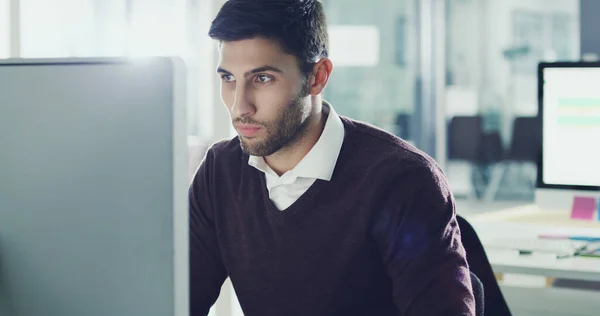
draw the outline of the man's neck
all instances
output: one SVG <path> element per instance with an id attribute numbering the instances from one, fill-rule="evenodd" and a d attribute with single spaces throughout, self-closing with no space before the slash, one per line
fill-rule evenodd
<path id="1" fill-rule="evenodd" d="M 308 119 L 310 123 L 307 127 L 306 134 L 295 143 L 269 156 L 265 156 L 264 159 L 268 166 L 280 176 L 286 172 L 294 168 L 306 155 L 318 141 L 323 131 L 329 111 L 324 109 L 322 106 L 316 106 L 315 109 Z M 312 102 L 322 102 L 321 98 L 317 98 Z"/>

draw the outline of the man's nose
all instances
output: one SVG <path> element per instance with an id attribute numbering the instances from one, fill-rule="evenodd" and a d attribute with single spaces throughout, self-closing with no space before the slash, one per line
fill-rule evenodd
<path id="1" fill-rule="evenodd" d="M 242 86 L 238 86 L 236 89 L 234 101 L 231 108 L 231 112 L 234 117 L 243 117 L 248 116 L 254 114 L 255 110 L 256 110 L 251 99 L 250 93 L 246 88 Z"/>

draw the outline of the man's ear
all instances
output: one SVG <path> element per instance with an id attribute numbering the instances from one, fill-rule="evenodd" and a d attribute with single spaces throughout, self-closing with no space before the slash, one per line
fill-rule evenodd
<path id="1" fill-rule="evenodd" d="M 310 84 L 310 94 L 314 96 L 322 93 L 326 86 L 333 70 L 333 64 L 329 58 L 324 57 L 317 62 L 313 68 L 313 72 L 311 76 Z"/>

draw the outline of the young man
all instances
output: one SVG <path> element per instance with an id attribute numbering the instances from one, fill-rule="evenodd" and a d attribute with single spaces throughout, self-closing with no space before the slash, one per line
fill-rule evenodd
<path id="1" fill-rule="evenodd" d="M 228 0 L 219 12 L 210 29 L 210 36 L 220 43 L 219 75 L 222 79 L 221 92 L 223 102 L 229 112 L 238 137 L 212 145 L 190 186 L 191 316 L 206 315 L 216 300 L 224 280 L 229 276 L 245 314 L 262 316 L 403 315 L 474 315 L 474 302 L 465 254 L 455 216 L 454 203 L 446 178 L 432 159 L 400 139 L 377 128 L 340 116 L 321 96 L 334 68 L 328 57 L 327 27 L 322 5 L 317 0 Z"/>

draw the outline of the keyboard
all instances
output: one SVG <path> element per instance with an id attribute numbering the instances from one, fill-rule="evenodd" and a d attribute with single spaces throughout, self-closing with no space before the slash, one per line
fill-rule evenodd
<path id="1" fill-rule="evenodd" d="M 584 241 L 578 241 L 566 239 L 550 239 L 528 238 L 498 238 L 485 241 L 482 242 L 486 248 L 503 249 L 517 250 L 523 253 L 550 253 L 565 256 L 570 256 L 586 248 L 589 243 Z"/>

